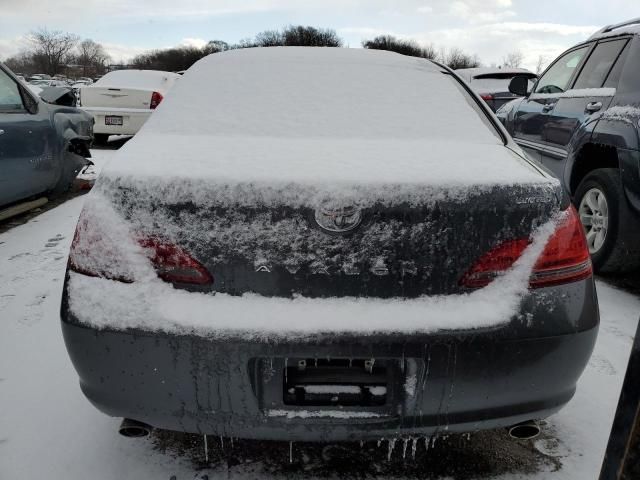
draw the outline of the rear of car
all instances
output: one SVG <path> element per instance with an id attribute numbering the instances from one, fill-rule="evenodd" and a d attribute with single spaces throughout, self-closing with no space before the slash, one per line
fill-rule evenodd
<path id="1" fill-rule="evenodd" d="M 340 49 L 266 48 L 220 53 L 194 64 L 140 134 L 118 151 L 119 160 L 105 167 L 82 212 L 71 250 L 61 309 L 64 338 L 86 397 L 103 412 L 164 429 L 241 437 L 292 440 L 353 440 L 402 435 L 421 436 L 504 426 L 548 416 L 569 401 L 592 350 L 597 333 L 598 313 L 590 261 L 580 224 L 557 182 L 528 161 L 452 72 L 428 61 L 380 51 Z"/>
<path id="2" fill-rule="evenodd" d="M 103 139 L 109 135 L 133 135 L 139 130 L 172 87 L 176 79 L 180 76 L 171 72 L 138 70 L 122 70 L 108 73 L 93 84 L 79 88 L 79 97 L 82 108 L 93 116 L 95 120 L 94 131 L 98 139 Z"/>
<path id="3" fill-rule="evenodd" d="M 517 68 L 508 68 L 473 68 L 456 70 L 456 73 L 462 77 L 481 97 L 494 112 L 507 103 L 518 97 L 510 92 L 508 87 L 511 79 L 517 75 L 525 76 L 529 78 L 530 87 L 532 87 L 537 78 L 536 74 L 525 69 Z"/>

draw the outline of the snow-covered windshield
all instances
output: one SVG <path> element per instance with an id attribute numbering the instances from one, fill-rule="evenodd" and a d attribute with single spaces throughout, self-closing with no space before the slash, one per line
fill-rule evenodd
<path id="1" fill-rule="evenodd" d="M 154 115 L 148 126 L 157 133 L 205 134 L 223 137 L 240 135 L 258 137 L 298 137 L 440 139 L 461 139 L 473 143 L 496 143 L 500 141 L 495 131 L 487 125 L 471 99 L 461 92 L 455 79 L 441 68 L 427 60 L 408 57 L 389 52 L 355 49 L 292 48 L 288 47 L 238 50 L 210 55 L 190 68 L 176 85 L 159 110 L 171 110 L 171 115 Z"/>

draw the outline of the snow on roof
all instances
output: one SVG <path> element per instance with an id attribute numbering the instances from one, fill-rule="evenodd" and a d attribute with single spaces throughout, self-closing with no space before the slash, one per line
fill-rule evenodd
<path id="1" fill-rule="evenodd" d="M 336 191 L 347 185 L 389 186 L 390 195 L 398 185 L 489 185 L 548 181 L 535 169 L 504 147 L 502 139 L 452 76 L 430 61 L 382 51 L 340 48 L 294 48 L 247 49 L 214 54 L 198 62 L 187 71 L 135 138 L 118 152 L 117 160 L 105 167 L 101 179 L 154 177 L 157 183 L 176 185 L 176 179 L 193 179 L 221 192 L 230 185 L 260 184 L 274 187 L 285 194 L 293 183 Z M 251 195 L 245 189 L 243 199 Z"/>
<path id="2" fill-rule="evenodd" d="M 181 76 L 172 72 L 149 70 L 138 70 L 128 69 L 126 70 L 119 70 L 110 72 L 106 74 L 94 83 L 85 88 L 103 88 L 107 87 L 126 88 L 139 88 L 144 89 L 155 88 L 170 87 L 176 79 L 181 78 Z"/>

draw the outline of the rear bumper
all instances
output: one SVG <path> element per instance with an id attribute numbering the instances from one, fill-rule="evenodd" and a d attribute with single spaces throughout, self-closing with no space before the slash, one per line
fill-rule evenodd
<path id="1" fill-rule="evenodd" d="M 546 417 L 561 408 L 574 394 L 577 381 L 589 359 L 597 336 L 598 316 L 593 281 L 587 280 L 555 292 L 538 292 L 547 302 L 544 317 L 526 300 L 522 306 L 531 310 L 525 327 L 516 321 L 504 327 L 466 332 L 453 331 L 434 334 L 320 338 L 304 341 L 256 342 L 240 339 L 222 340 L 190 335 L 171 335 L 159 332 L 97 330 L 77 323 L 63 302 L 63 332 L 68 351 L 79 375 L 82 391 L 97 408 L 111 416 L 132 418 L 162 429 L 259 439 L 325 441 L 372 439 L 394 435 L 430 435 L 440 432 L 464 432 L 512 425 L 521 421 Z M 284 368 L 301 359 L 373 359 L 389 367 L 388 399 L 384 406 L 335 408 L 284 405 Z M 547 308 L 555 296 L 565 299 L 565 307 Z M 557 335 L 540 334 L 555 328 Z"/>
<path id="2" fill-rule="evenodd" d="M 132 135 L 136 134 L 147 120 L 153 111 L 149 109 L 128 109 L 120 108 L 112 109 L 96 107 L 82 107 L 82 109 L 93 116 L 95 121 L 94 128 L 94 133 L 98 134 L 121 135 Z M 123 121 L 123 125 L 105 125 L 105 116 L 121 116 Z"/>

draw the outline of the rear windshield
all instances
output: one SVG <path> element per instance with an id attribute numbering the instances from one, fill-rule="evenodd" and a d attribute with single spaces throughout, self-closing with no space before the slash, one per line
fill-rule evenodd
<path id="1" fill-rule="evenodd" d="M 155 132 L 177 132 L 223 136 L 235 135 L 273 137 L 296 137 L 450 139 L 495 143 L 501 140 L 494 128 L 485 124 L 486 117 L 467 93 L 460 90 L 457 80 L 441 68 L 426 60 L 386 52 L 355 49 L 304 49 L 260 48 L 211 55 L 189 69 L 168 95 L 160 109 L 163 114 L 151 117 Z"/>
<path id="2" fill-rule="evenodd" d="M 494 74 L 485 74 L 472 77 L 471 87 L 479 91 L 504 92 L 508 92 L 508 87 L 512 78 L 517 75 L 524 75 L 529 76 L 529 90 L 532 90 L 537 78 L 534 74 L 526 75 L 528 74 L 504 73 L 498 73 Z"/>

